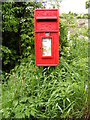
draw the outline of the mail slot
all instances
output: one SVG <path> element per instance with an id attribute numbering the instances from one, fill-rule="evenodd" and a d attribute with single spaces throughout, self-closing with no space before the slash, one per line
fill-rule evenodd
<path id="1" fill-rule="evenodd" d="M 35 39 L 35 62 L 36 66 L 57 66 L 59 62 L 59 13 L 58 9 L 36 9 L 34 12 L 34 23 Z"/>

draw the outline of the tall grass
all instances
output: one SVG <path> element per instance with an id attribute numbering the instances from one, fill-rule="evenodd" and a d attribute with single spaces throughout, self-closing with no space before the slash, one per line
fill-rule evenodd
<path id="1" fill-rule="evenodd" d="M 65 59 L 66 58 L 62 57 L 61 56 L 59 66 L 54 68 L 48 67 L 46 71 L 42 68 L 37 67 L 34 65 L 34 61 L 29 58 L 27 59 L 31 62 L 22 62 L 20 66 L 16 66 L 13 72 L 11 73 L 8 81 L 6 85 L 4 82 L 3 88 L 2 105 L 2 109 L 3 117 L 7 117 L 24 118 L 30 117 L 41 118 L 41 119 L 46 118 L 65 118 L 63 119 L 73 118 L 77 119 L 78 118 L 82 118 L 87 110 L 87 94 L 88 96 L 87 73 L 88 69 L 86 53 L 87 49 L 87 43 L 86 41 L 73 38 L 72 45 L 70 48 L 69 58 Z M 71 61 L 73 62 L 69 63 L 68 64 L 68 59 L 70 58 L 72 57 Z M 74 41 L 78 40 L 77 41 L 77 42 Z"/>
<path id="2" fill-rule="evenodd" d="M 60 55 L 59 66 L 55 67 L 49 67 L 45 68 L 41 67 L 36 67 L 35 64 L 34 55 L 22 60 L 21 64 L 16 66 L 7 77 L 8 81 L 4 82 L 2 86 L 2 117 L 5 118 L 30 118 L 30 120 L 35 119 L 41 120 L 44 119 L 52 119 L 56 120 L 65 119 L 65 120 L 70 119 L 78 119 L 80 120 L 85 119 L 87 113 L 88 115 L 88 103 L 87 105 L 88 99 L 88 48 L 88 42 L 84 37 L 80 39 L 79 38 L 79 31 L 78 34 L 76 33 L 72 35 L 71 34 L 70 41 L 68 41 L 68 47 L 63 48 L 62 53 L 63 51 L 63 56 L 60 52 Z"/>

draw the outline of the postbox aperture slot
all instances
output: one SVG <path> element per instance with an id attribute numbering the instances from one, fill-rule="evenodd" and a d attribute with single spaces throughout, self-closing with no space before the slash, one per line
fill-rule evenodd
<path id="1" fill-rule="evenodd" d="M 37 19 L 37 22 L 57 22 L 57 19 Z"/>

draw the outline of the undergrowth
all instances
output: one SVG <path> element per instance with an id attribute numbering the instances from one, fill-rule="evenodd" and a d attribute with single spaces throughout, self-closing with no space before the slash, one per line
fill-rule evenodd
<path id="1" fill-rule="evenodd" d="M 18 65 L 13 69 L 9 75 L 8 81 L 4 82 L 3 86 L 2 87 L 2 109 L 3 117 L 8 118 L 37 118 L 40 120 L 44 119 L 52 119 L 50 118 L 59 119 L 74 119 L 72 118 L 78 119 L 82 119 L 85 115 L 86 112 L 88 112 L 87 98 L 88 94 L 88 82 L 87 75 L 88 71 L 87 50 L 87 41 L 83 40 L 78 40 L 80 39 L 72 37 L 71 36 L 72 41 L 72 45 L 70 46 L 66 59 L 64 56 L 60 57 L 59 63 L 60 62 L 58 67 L 49 67 L 45 68 L 41 67 L 36 67 L 33 59 L 30 58 L 32 57 L 28 57 L 26 61 L 22 61 L 20 65 Z"/>

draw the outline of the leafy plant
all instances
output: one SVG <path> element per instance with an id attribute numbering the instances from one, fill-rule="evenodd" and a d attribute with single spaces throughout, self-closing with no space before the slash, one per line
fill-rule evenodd
<path id="1" fill-rule="evenodd" d="M 5 37 L 9 40 L 10 36 L 14 36 L 12 38 L 12 42 L 10 38 L 10 44 L 9 41 L 8 41 L 3 42 L 2 50 L 3 52 L 3 63 L 6 62 L 6 65 L 14 61 L 13 59 L 9 58 L 12 54 L 15 59 L 16 62 L 16 55 L 18 56 L 17 58 L 18 62 L 20 58 L 20 63 L 16 65 L 15 66 L 9 73 L 6 73 L 2 74 L 2 109 L 1 108 L 2 114 L 2 119 L 5 118 L 10 118 L 15 119 L 22 118 L 26 119 L 28 118 L 32 120 L 32 119 L 39 120 L 45 119 L 49 120 L 54 119 L 56 120 L 61 119 L 77 119 L 81 120 L 86 118 L 88 113 L 88 95 L 89 91 L 88 82 L 88 53 L 87 55 L 88 47 L 88 42 L 85 36 L 87 36 L 87 29 L 85 30 L 84 28 L 80 30 L 78 30 L 76 23 L 73 22 L 75 18 L 73 20 L 73 14 L 71 14 L 71 16 L 66 17 L 66 24 L 62 23 L 60 19 L 59 24 L 59 32 L 60 30 L 59 37 L 60 42 L 59 49 L 60 53 L 59 61 L 59 65 L 56 67 L 49 67 L 45 68 L 41 67 L 37 67 L 35 66 L 34 43 L 34 30 L 33 11 L 35 7 L 39 7 L 36 3 L 35 5 L 32 2 L 28 3 L 11 3 L 13 4 L 3 3 L 3 4 L 6 15 L 6 17 L 4 21 L 3 26 L 4 31 L 2 32 L 7 36 L 3 36 L 3 41 Z M 13 15 L 13 19 L 18 19 L 19 23 L 18 23 L 12 28 L 11 26 L 11 22 L 9 28 L 8 29 L 7 20 L 11 19 L 8 16 L 9 13 Z M 67 31 L 70 26 L 74 26 L 73 28 L 76 32 L 72 33 L 72 34 L 69 41 L 67 41 Z M 16 45 L 12 43 L 14 42 L 18 41 L 17 45 L 21 48 L 19 48 L 19 54 L 16 48 Z M 14 49 L 11 49 L 15 47 L 16 54 L 13 53 Z M 9 9 L 13 10 L 13 14 L 8 9 L 6 8 L 11 8 Z M 13 28 L 16 27 L 16 32 Z M 83 37 L 80 36 L 82 33 Z M 19 35 L 16 37 L 17 33 Z M 73 21 L 70 21 L 71 18 Z M 10 34 L 13 33 L 12 35 Z M 7 67 L 5 70 L 6 71 Z"/>
<path id="2" fill-rule="evenodd" d="M 20 63 L 20 59 L 24 57 L 28 57 L 32 52 L 34 52 L 34 20 L 34 9 L 39 7 L 42 5 L 38 2 L 39 3 L 33 2 L 6 2 L 4 3 L 3 1 L 2 6 L 2 38 L 2 55 L 3 61 L 2 59 L 3 65 L 3 71 L 8 72 L 10 72 L 11 69 L 15 67 L 15 65 Z M 7 52 L 4 51 L 8 50 L 7 51 Z M 10 53 L 11 50 L 11 55 Z M 9 57 L 6 57 L 7 56 Z"/>
<path id="3" fill-rule="evenodd" d="M 72 57 L 72 61 L 69 65 L 66 60 L 71 60 L 68 58 L 66 59 L 62 57 L 60 59 L 59 67 L 53 68 L 48 67 L 46 72 L 43 68 L 36 67 L 33 59 L 29 58 L 27 58 L 27 63 L 26 61 L 22 61 L 20 65 L 15 67 L 12 71 L 8 81 L 8 84 L 4 82 L 3 89 L 3 95 L 2 99 L 3 99 L 2 107 L 3 117 L 8 118 L 6 117 L 19 118 L 32 118 L 32 117 L 40 119 L 46 118 L 49 119 L 53 118 L 56 119 L 62 118 L 60 119 L 66 119 L 70 118 L 81 119 L 84 115 L 85 111 L 87 111 L 87 101 L 88 91 L 87 86 L 88 88 L 87 79 L 87 70 L 88 72 L 86 53 L 85 55 L 85 50 L 87 51 L 87 42 L 83 40 L 82 41 L 77 38 L 73 38 L 71 49 L 72 52 L 70 54 Z M 79 48 L 79 53 L 75 54 L 75 50 L 77 51 Z M 78 45 L 77 47 L 77 43 L 76 40 L 79 42 L 80 46 Z M 83 49 L 81 48 L 86 48 L 86 49 L 81 50 Z M 81 57 L 79 59 L 78 55 L 79 56 Z M 86 45 L 85 46 L 85 47 L 82 46 Z"/>

